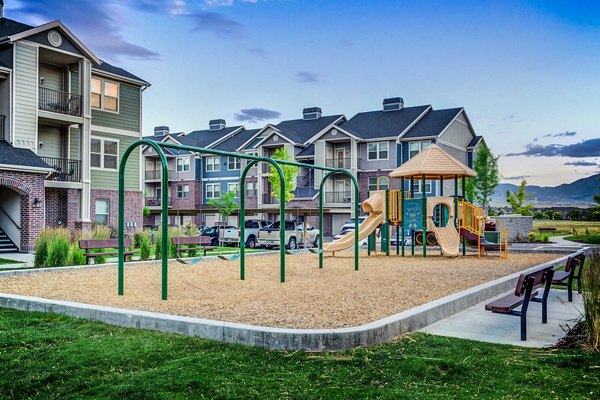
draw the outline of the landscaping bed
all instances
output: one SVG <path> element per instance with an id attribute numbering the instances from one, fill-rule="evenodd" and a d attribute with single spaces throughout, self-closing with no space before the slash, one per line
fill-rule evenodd
<path id="1" fill-rule="evenodd" d="M 126 266 L 125 281 L 125 296 L 117 296 L 117 267 L 87 268 L 0 278 L 0 292 L 14 294 L 195 317 L 265 326 L 292 328 L 337 328 L 355 326 L 374 321 L 457 292 L 560 257 L 555 254 L 511 254 L 508 260 L 491 257 L 480 258 L 469 256 L 452 259 L 433 255 L 426 258 L 377 255 L 361 257 L 360 271 L 353 271 L 354 260 L 350 252 L 334 257 L 325 257 L 325 269 L 318 270 L 318 257 L 310 253 L 286 257 L 286 284 L 279 283 L 279 257 L 275 255 L 248 257 L 246 261 L 246 281 L 239 280 L 239 262 L 207 260 L 192 266 L 171 262 L 169 270 L 169 301 L 161 301 L 161 264 Z"/>

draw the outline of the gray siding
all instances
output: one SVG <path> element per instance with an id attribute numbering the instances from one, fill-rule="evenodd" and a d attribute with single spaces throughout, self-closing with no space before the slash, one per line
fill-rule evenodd
<path id="1" fill-rule="evenodd" d="M 91 168 L 91 185 L 92 189 L 101 189 L 118 190 L 118 170 L 103 170 Z M 137 147 L 131 154 L 128 159 L 125 175 L 125 186 L 126 190 L 139 190 L 139 180 L 140 162 L 139 164 L 140 147 Z M 133 137 L 105 133 L 92 130 L 91 135 L 95 137 L 115 139 L 119 141 L 119 156 L 118 163 L 120 163 L 122 156 L 130 144 L 138 139 Z"/>
<path id="2" fill-rule="evenodd" d="M 79 78 L 78 67 L 72 64 L 71 69 L 71 74 L 70 72 L 71 78 L 71 93 L 78 94 L 79 92 Z"/>
<path id="3" fill-rule="evenodd" d="M 368 143 L 359 143 L 359 158 L 361 158 L 361 170 L 393 169 L 397 167 L 397 160 L 396 141 L 388 141 L 388 160 L 376 160 L 368 161 Z"/>
<path id="4" fill-rule="evenodd" d="M 98 126 L 103 126 L 118 129 L 140 132 L 140 87 L 129 85 L 124 83 L 120 83 L 119 94 L 119 113 L 107 112 L 96 109 L 92 109 L 92 124 Z"/>
<path id="5" fill-rule="evenodd" d="M 475 135 L 471 131 L 468 126 L 456 120 L 451 123 L 443 134 L 438 139 L 461 147 L 466 147 Z"/>
<path id="6" fill-rule="evenodd" d="M 285 144 L 289 144 L 290 143 L 286 139 L 282 138 L 279 134 L 275 133 L 276 134 L 271 135 L 268 139 L 261 144 L 261 146 L 270 146 L 275 145 L 280 146 Z M 275 137 L 277 137 L 277 140 L 275 140 Z M 289 153 L 292 154 L 294 153 Z"/>
<path id="7" fill-rule="evenodd" d="M 325 165 L 325 141 L 316 141 L 315 144 L 314 165 L 320 165 L 322 166 Z M 314 184 L 316 189 L 318 189 L 324 173 L 320 170 L 315 170 L 314 175 L 315 173 Z"/>
<path id="8" fill-rule="evenodd" d="M 467 165 L 467 151 L 465 150 L 460 150 L 446 145 L 440 142 L 436 143 L 440 148 L 451 155 L 458 160 Z"/>
<path id="9" fill-rule="evenodd" d="M 58 127 L 44 125 L 40 125 L 38 133 L 38 141 L 43 143 L 43 147 L 38 150 L 38 155 L 50 157 L 63 158 L 63 150 L 62 129 Z"/>
<path id="10" fill-rule="evenodd" d="M 60 33 L 63 39 L 61 45 L 56 48 L 73 53 L 77 54 L 82 55 L 82 54 L 67 37 L 58 30 L 55 30 Z M 55 47 L 48 41 L 48 32 L 51 30 L 47 30 L 39 33 L 28 38 L 28 40 L 39 43 L 52 48 Z"/>
<path id="11" fill-rule="evenodd" d="M 44 78 L 44 83 L 42 87 L 55 90 L 64 91 L 63 82 L 63 71 L 61 68 L 51 65 L 40 63 L 39 70 L 39 78 Z"/>
<path id="12" fill-rule="evenodd" d="M 326 133 L 317 140 L 329 140 L 333 141 L 340 140 L 355 140 L 339 130 L 338 129 L 336 135 L 332 135 L 332 128 Z"/>
<path id="13" fill-rule="evenodd" d="M 15 96 L 14 123 L 15 131 L 14 146 L 29 148 L 37 153 L 37 94 L 38 90 L 37 79 L 37 71 L 38 63 L 37 48 L 20 43 L 15 43 L 15 66 L 14 70 L 15 88 Z"/>
<path id="14" fill-rule="evenodd" d="M 77 128 L 70 128 L 70 159 L 73 159 L 80 160 L 79 151 L 79 132 Z"/>

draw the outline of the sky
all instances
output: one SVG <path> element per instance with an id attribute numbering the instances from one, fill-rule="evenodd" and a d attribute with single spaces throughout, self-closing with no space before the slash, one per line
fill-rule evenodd
<path id="1" fill-rule="evenodd" d="M 431 104 L 434 109 L 464 107 L 477 135 L 482 135 L 497 156 L 504 181 L 518 184 L 524 178 L 531 184 L 556 186 L 600 172 L 600 1 L 511 1 L 294 0 L 5 0 L 5 17 L 36 25 L 59 19 L 100 58 L 136 74 L 153 85 L 143 93 L 143 134 L 150 134 L 155 125 L 168 125 L 173 132 L 207 129 L 209 119 L 225 118 L 229 126 L 242 124 L 247 128 L 263 127 L 266 123 L 299 118 L 304 107 L 320 106 L 325 114 L 344 114 L 348 119 L 359 112 L 381 109 L 383 98 L 401 96 L 407 106 Z"/>

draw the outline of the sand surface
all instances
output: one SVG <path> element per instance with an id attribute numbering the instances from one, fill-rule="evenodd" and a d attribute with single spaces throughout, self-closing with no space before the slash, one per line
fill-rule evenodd
<path id="1" fill-rule="evenodd" d="M 107 267 L 0 278 L 0 292 L 93 304 L 150 311 L 273 327 L 304 328 L 336 328 L 360 325 L 383 318 L 442 297 L 559 257 L 553 254 L 510 254 L 508 261 L 492 257 L 477 259 L 476 255 L 450 259 L 439 256 L 407 257 L 376 255 L 360 257 L 360 271 L 354 271 L 354 262 L 351 252 L 334 257 L 325 257 L 324 269 L 318 270 L 318 256 L 314 254 L 302 254 L 286 257 L 286 284 L 279 283 L 279 257 L 275 255 L 246 257 L 246 281 L 239 280 L 239 261 L 203 261 L 193 266 L 172 262 L 169 268 L 169 301 L 161 301 L 161 264 L 125 266 L 125 296 L 117 296 L 117 267 Z"/>

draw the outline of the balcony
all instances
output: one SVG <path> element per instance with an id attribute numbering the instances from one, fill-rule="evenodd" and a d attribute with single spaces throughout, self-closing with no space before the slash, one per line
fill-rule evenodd
<path id="1" fill-rule="evenodd" d="M 279 200 L 269 194 L 263 194 L 262 197 L 262 204 L 273 204 L 273 205 L 277 204 L 277 205 L 279 204 Z"/>
<path id="2" fill-rule="evenodd" d="M 160 180 L 162 175 L 162 170 L 153 170 L 149 171 L 145 171 L 145 180 Z M 173 174 L 173 170 L 169 169 L 168 171 L 169 175 L 169 179 L 172 179 Z"/>
<path id="3" fill-rule="evenodd" d="M 41 110 L 67 115 L 81 117 L 81 96 L 70 93 L 43 87 L 39 87 L 39 109 Z"/>
<path id="4" fill-rule="evenodd" d="M 55 170 L 45 179 L 50 181 L 67 182 L 81 182 L 80 174 L 81 168 L 81 164 L 80 160 L 65 159 L 52 157 L 43 157 L 42 155 L 41 159 Z"/>
<path id="5" fill-rule="evenodd" d="M 335 158 L 331 159 L 326 159 L 325 161 L 325 165 L 326 167 L 335 168 L 339 168 L 350 169 L 351 167 L 351 158 Z"/>
<path id="6" fill-rule="evenodd" d="M 146 197 L 145 200 L 145 206 L 150 207 L 160 207 L 162 203 L 162 201 L 161 197 Z M 172 199 L 170 196 L 168 199 L 168 207 L 172 207 Z"/>
<path id="7" fill-rule="evenodd" d="M 336 191 L 332 192 L 325 192 L 325 202 L 328 203 L 350 203 L 351 199 L 351 192 L 349 191 Z"/>

